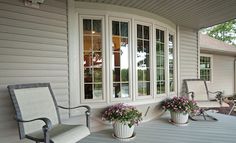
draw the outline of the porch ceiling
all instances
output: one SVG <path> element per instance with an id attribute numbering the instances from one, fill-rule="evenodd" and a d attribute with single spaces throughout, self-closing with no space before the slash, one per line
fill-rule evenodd
<path id="1" fill-rule="evenodd" d="M 236 18 L 236 0 L 77 0 L 75 1 L 87 2 L 100 3 L 116 5 L 120 6 L 136 8 L 159 15 L 168 19 L 179 25 L 181 25 L 196 29 L 198 29 L 211 26 L 217 24 Z"/>

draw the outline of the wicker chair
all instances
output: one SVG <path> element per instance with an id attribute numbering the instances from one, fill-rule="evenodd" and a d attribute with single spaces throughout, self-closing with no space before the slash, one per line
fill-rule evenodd
<path id="1" fill-rule="evenodd" d="M 73 108 L 68 108 L 57 105 L 53 92 L 49 83 L 34 83 L 32 84 L 10 85 L 9 84 L 8 88 L 15 110 L 16 114 L 16 118 L 18 125 L 20 139 L 26 138 L 34 141 L 37 143 L 41 142 L 48 143 L 75 143 L 82 139 L 90 134 L 89 127 L 89 121 L 90 107 L 85 105 L 84 106 L 80 106 Z M 71 125 L 61 124 L 61 121 L 59 117 L 59 113 L 58 108 L 71 109 L 80 108 L 80 107 L 88 109 L 85 111 L 86 116 L 86 120 L 87 126 L 83 125 Z"/>

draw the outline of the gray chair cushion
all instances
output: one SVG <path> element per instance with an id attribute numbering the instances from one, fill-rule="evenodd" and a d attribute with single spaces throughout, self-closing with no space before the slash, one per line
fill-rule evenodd
<path id="1" fill-rule="evenodd" d="M 70 125 L 61 124 L 54 126 L 49 132 L 51 141 L 53 141 L 55 143 L 74 143 L 89 135 L 90 133 L 89 129 L 85 126 L 81 125 Z M 42 131 L 38 131 L 30 134 L 27 134 L 32 137 L 39 138 L 43 139 L 43 133 Z"/>

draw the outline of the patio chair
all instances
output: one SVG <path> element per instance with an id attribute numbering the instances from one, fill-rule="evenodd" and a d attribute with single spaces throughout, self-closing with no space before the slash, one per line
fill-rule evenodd
<path id="1" fill-rule="evenodd" d="M 222 107 L 229 107 L 229 105 L 223 101 L 222 93 L 221 91 L 217 91 L 213 92 L 209 91 L 205 80 L 197 79 L 185 79 L 184 81 L 186 88 L 186 92 L 188 96 L 188 98 L 193 100 L 197 102 L 197 104 L 200 108 L 199 113 L 198 112 L 197 116 L 203 116 L 204 120 L 207 120 L 207 118 L 217 121 L 217 119 L 212 116 L 208 115 L 205 111 L 211 109 L 216 109 Z M 194 117 L 195 116 L 190 116 L 190 119 L 195 120 Z M 214 95 L 214 97 L 211 96 Z"/>
<path id="2" fill-rule="evenodd" d="M 8 88 L 10 95 L 12 101 L 15 109 L 16 115 L 16 120 L 17 120 L 20 139 L 26 138 L 34 141 L 37 143 L 41 142 L 48 143 L 75 143 L 82 139 L 90 134 L 89 127 L 89 121 L 90 107 L 85 105 L 78 106 L 73 108 L 68 108 L 57 105 L 53 92 L 49 83 L 35 83 L 31 84 L 9 85 Z M 60 119 L 59 114 L 58 108 L 66 109 L 70 109 L 81 108 L 79 107 L 86 108 L 85 115 L 86 113 L 86 125 L 70 125 L 62 124 Z"/>

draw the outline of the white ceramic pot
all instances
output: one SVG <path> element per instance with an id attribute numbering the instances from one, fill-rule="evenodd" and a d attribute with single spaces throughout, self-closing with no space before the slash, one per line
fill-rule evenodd
<path id="1" fill-rule="evenodd" d="M 188 113 L 184 113 L 186 114 L 179 112 L 170 112 L 171 116 L 171 119 L 174 123 L 179 124 L 183 124 L 187 123 L 189 115 Z"/>
<path id="2" fill-rule="evenodd" d="M 130 138 L 133 134 L 134 130 L 134 125 L 131 127 L 128 126 L 128 124 L 125 124 L 120 122 L 116 122 L 114 123 L 113 124 L 113 128 L 115 136 L 119 138 L 124 138 L 122 139 L 126 138 Z"/>

